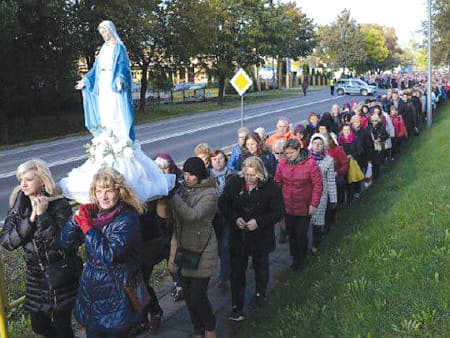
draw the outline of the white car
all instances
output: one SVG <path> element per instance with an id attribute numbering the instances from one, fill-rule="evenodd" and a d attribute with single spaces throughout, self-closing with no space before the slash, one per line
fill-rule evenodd
<path id="1" fill-rule="evenodd" d="M 377 86 L 370 85 L 363 81 L 362 80 L 350 78 L 351 79 L 342 79 L 337 81 L 335 90 L 338 95 L 351 94 L 355 94 L 365 96 L 370 95 L 374 95 L 377 91 Z"/>

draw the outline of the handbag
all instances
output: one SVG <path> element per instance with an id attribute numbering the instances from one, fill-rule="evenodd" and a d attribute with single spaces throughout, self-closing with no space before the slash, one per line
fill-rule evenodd
<path id="1" fill-rule="evenodd" d="M 210 232 L 207 240 L 203 248 L 199 252 L 187 249 L 182 249 L 180 240 L 180 245 L 177 249 L 174 259 L 174 263 L 180 268 L 188 270 L 197 270 L 200 262 L 201 257 L 203 252 L 206 248 L 209 242 L 213 230 L 210 227 Z"/>
<path id="2" fill-rule="evenodd" d="M 174 262 L 178 267 L 183 268 L 189 270 L 195 270 L 198 268 L 202 252 L 198 252 L 186 249 L 177 248 L 177 250 L 174 258 Z"/>
<path id="3" fill-rule="evenodd" d="M 347 174 L 347 178 L 349 183 L 359 182 L 363 180 L 365 176 L 364 175 L 359 165 L 356 161 L 355 159 L 351 158 L 349 164 L 349 169 Z"/>
<path id="4" fill-rule="evenodd" d="M 130 302 L 132 309 L 136 312 L 140 312 L 144 310 L 150 304 L 151 298 L 149 293 L 141 271 L 139 270 L 136 272 L 134 277 L 129 281 L 125 283 L 118 277 L 114 270 L 111 267 L 107 269 L 113 276 L 117 283 L 122 286 L 125 293 Z"/>
<path id="5" fill-rule="evenodd" d="M 141 272 L 138 272 L 135 277 L 131 284 L 124 285 L 124 290 L 127 296 L 130 301 L 132 307 L 135 312 L 140 312 L 144 310 L 150 303 L 151 298 L 146 285 L 143 279 L 143 276 Z"/>
<path id="6" fill-rule="evenodd" d="M 364 181 L 363 186 L 364 189 L 367 189 L 372 183 L 373 170 L 372 163 L 370 162 L 368 162 L 367 169 L 366 169 Z"/>
<path id="7" fill-rule="evenodd" d="M 33 240 L 33 244 L 37 253 L 39 265 L 44 275 L 47 286 L 49 290 L 55 290 L 64 286 L 77 282 L 81 275 L 83 268 L 83 262 L 81 258 L 77 255 L 72 255 L 68 256 L 62 251 L 60 251 L 62 255 L 62 259 L 54 262 L 48 263 L 45 267 L 44 265 L 39 257 L 39 253 L 38 248 L 34 239 Z M 48 261 L 48 255 L 46 249 L 44 248 L 45 255 Z"/>

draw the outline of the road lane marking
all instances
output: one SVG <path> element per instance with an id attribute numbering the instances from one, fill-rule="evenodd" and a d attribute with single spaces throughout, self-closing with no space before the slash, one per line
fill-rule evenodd
<path id="1" fill-rule="evenodd" d="M 140 145 L 144 145 L 177 137 L 193 134 L 197 132 L 232 124 L 240 122 L 240 118 L 236 118 L 228 121 L 219 122 L 201 127 L 196 128 L 154 138 L 144 141 L 139 141 Z M 302 104 L 290 106 L 280 109 L 272 110 L 267 112 L 250 115 L 245 118 L 246 121 L 276 113 L 284 111 L 312 105 L 329 101 L 337 99 L 335 97 L 331 97 L 320 100 Z M 49 168 L 57 166 L 74 162 L 89 158 L 86 154 L 75 157 L 72 157 L 65 159 L 52 162 L 48 164 Z M 0 174 L 0 179 L 12 177 L 16 175 L 16 171 L 12 171 Z M 231 146 L 225 146 L 222 148 L 227 148 Z"/>

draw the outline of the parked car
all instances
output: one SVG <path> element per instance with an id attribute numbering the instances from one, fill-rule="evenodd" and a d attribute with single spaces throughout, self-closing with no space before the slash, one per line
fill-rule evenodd
<path id="1" fill-rule="evenodd" d="M 338 95 L 350 94 L 354 94 L 366 96 L 375 94 L 377 90 L 377 87 L 373 85 L 370 85 L 363 81 L 358 79 L 354 79 L 341 79 L 337 81 L 335 90 Z"/>

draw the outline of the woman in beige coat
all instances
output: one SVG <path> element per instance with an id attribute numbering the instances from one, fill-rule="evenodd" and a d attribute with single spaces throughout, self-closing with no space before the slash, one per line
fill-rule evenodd
<path id="1" fill-rule="evenodd" d="M 210 278 L 216 274 L 218 257 L 217 240 L 211 224 L 217 208 L 217 196 L 214 178 L 209 177 L 204 163 L 200 158 L 192 157 L 185 162 L 183 167 L 184 175 L 184 181 L 180 188 L 174 195 L 171 201 L 171 205 L 175 218 L 175 225 L 169 262 L 169 268 L 174 272 L 178 271 L 183 288 L 185 299 L 194 328 L 194 337 L 198 338 L 202 337 L 211 338 L 216 337 L 215 327 L 216 323 L 215 317 L 207 295 L 207 291 Z M 196 254 L 200 256 L 199 262 L 196 264 L 193 258 Z"/>

